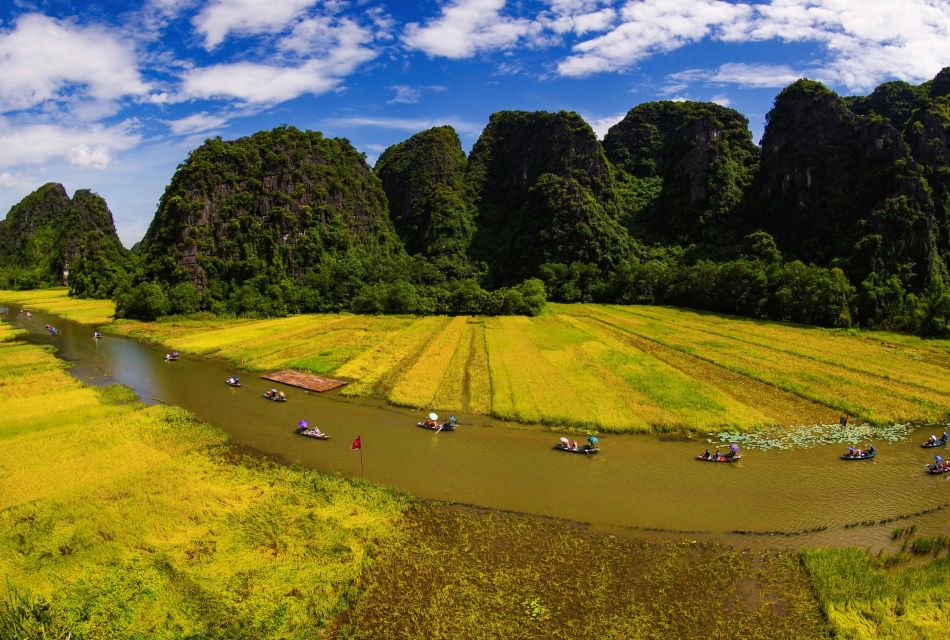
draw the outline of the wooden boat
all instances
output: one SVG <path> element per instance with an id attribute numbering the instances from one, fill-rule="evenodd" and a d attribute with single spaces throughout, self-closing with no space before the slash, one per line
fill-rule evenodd
<path id="1" fill-rule="evenodd" d="M 298 428 L 295 432 L 299 435 L 315 439 L 325 440 L 330 438 L 329 434 L 315 432 L 313 429 L 302 429 Z"/>
<path id="2" fill-rule="evenodd" d="M 178 357 L 180 356 L 171 354 L 166 354 L 164 358 L 164 360 L 168 362 L 176 361 L 180 358 Z"/>
<path id="3" fill-rule="evenodd" d="M 841 459 L 846 460 L 867 460 L 872 459 L 876 457 L 877 453 L 876 449 L 872 451 L 864 451 L 860 456 L 848 453 L 841 456 Z"/>
<path id="4" fill-rule="evenodd" d="M 277 402 L 286 402 L 287 399 L 286 396 L 282 397 L 277 395 L 269 395 L 266 391 L 263 395 L 266 399 Z"/>
<path id="5" fill-rule="evenodd" d="M 936 475 L 950 473 L 950 465 L 946 466 L 942 464 L 935 464 L 937 463 L 926 466 L 928 473 Z"/>
<path id="6" fill-rule="evenodd" d="M 571 453 L 591 455 L 599 453 L 600 449 L 598 447 L 594 447 L 590 445 L 585 445 L 577 447 L 576 449 L 562 443 L 559 443 L 552 448 Z"/>
<path id="7" fill-rule="evenodd" d="M 437 424 L 433 426 L 426 425 L 425 422 L 418 422 L 416 426 L 423 428 L 434 431 L 452 431 L 457 427 L 453 424 L 449 423 L 443 423 L 441 426 Z"/>
<path id="8" fill-rule="evenodd" d="M 232 387 L 238 388 L 242 386 L 242 383 L 239 381 L 233 381 L 225 380 L 225 384 Z"/>
<path id="9" fill-rule="evenodd" d="M 707 457 L 705 454 L 698 454 L 696 457 L 697 460 L 708 462 L 729 463 L 737 462 L 741 459 L 741 455 L 735 455 L 731 457 L 721 454 L 717 456 L 713 453 Z"/>
<path id="10" fill-rule="evenodd" d="M 947 446 L 947 441 L 941 438 L 941 439 L 934 441 L 927 441 L 922 444 L 922 447 L 927 448 L 933 448 L 941 446 Z"/>

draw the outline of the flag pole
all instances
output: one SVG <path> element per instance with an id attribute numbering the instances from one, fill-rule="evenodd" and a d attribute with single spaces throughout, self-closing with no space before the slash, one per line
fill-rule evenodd
<path id="1" fill-rule="evenodd" d="M 361 472 L 361 476 L 364 480 L 365 478 L 365 473 L 363 461 L 363 447 L 361 442 L 360 450 Z"/>

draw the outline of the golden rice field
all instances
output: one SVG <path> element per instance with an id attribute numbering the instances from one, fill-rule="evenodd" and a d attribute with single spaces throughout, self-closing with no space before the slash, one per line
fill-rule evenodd
<path id="1" fill-rule="evenodd" d="M 872 423 L 940 419 L 950 412 L 950 341 L 922 339 L 879 332 L 845 332 L 739 319 L 667 308 L 594 305 L 551 305 L 549 312 L 535 318 L 304 316 L 271 320 L 138 322 L 116 321 L 116 332 L 158 341 L 179 351 L 218 355 L 255 371 L 289 366 L 355 380 L 342 392 L 349 395 L 378 395 L 400 405 L 439 410 L 488 414 L 517 421 L 612 431 L 751 429 L 758 426 L 812 424 L 836 421 L 841 412 Z"/>
<path id="2" fill-rule="evenodd" d="M 408 502 L 404 497 L 365 484 L 241 458 L 226 445 L 226 436 L 173 406 L 140 406 L 123 387 L 88 388 L 69 376 L 60 361 L 41 347 L 17 343 L 9 326 L 0 324 L 0 549 L 0 586 L 50 602 L 50 615 L 78 638 L 209 638 L 213 637 L 314 638 L 348 599 L 372 546 L 384 540 Z M 12 621 L 0 611 L 0 630 Z"/>
<path id="3" fill-rule="evenodd" d="M 98 300 L 69 297 L 67 288 L 61 288 L 19 291 L 0 291 L 0 302 L 9 303 L 25 304 L 33 308 L 63 316 L 80 323 L 93 325 L 106 324 L 112 321 L 115 311 L 115 304 L 110 300 Z"/>
<path id="4" fill-rule="evenodd" d="M 111 331 L 155 342 L 183 352 L 219 356 L 253 372 L 289 367 L 351 379 L 343 395 L 382 397 L 395 404 L 440 411 L 485 414 L 522 422 L 613 432 L 747 430 L 762 426 L 806 425 L 833 422 L 843 413 L 876 424 L 940 419 L 950 414 L 950 340 L 929 340 L 883 332 L 829 330 L 744 319 L 663 307 L 553 304 L 540 317 L 461 317 L 357 316 L 342 314 L 306 315 L 275 319 L 173 319 L 155 322 L 115 321 Z"/>

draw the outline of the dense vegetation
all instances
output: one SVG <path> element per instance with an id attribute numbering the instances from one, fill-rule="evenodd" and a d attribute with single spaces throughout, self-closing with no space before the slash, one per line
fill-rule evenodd
<path id="1" fill-rule="evenodd" d="M 112 242 L 111 217 L 89 215 L 107 208 L 86 191 L 69 200 L 49 184 L 14 207 L 0 228 L 0 284 L 22 287 L 50 284 L 68 262 L 72 290 L 78 295 L 115 295 L 121 316 L 144 318 L 206 310 L 221 313 L 272 315 L 300 312 L 538 314 L 545 301 L 673 304 L 771 319 L 844 327 L 857 325 L 943 335 L 950 327 L 950 67 L 920 86 L 889 81 L 867 96 L 841 97 L 815 81 L 799 80 L 777 95 L 760 148 L 753 144 L 746 119 L 736 111 L 715 104 L 668 101 L 638 105 L 600 141 L 577 113 L 505 111 L 494 114 L 467 159 L 451 126 L 426 130 L 384 151 L 374 172 L 348 141 L 286 126 L 230 142 L 209 139 L 179 167 L 136 254 L 141 264 L 126 278 L 127 255 Z M 84 238 L 65 250 L 57 238 Z"/>
<path id="2" fill-rule="evenodd" d="M 18 289 L 54 286 L 67 282 L 75 295 L 96 298 L 110 298 L 116 289 L 129 281 L 130 255 L 118 239 L 111 213 L 102 197 L 87 190 L 78 190 L 70 200 L 62 184 L 48 183 L 38 189 L 12 208 L 0 225 L 0 287 Z"/>
<path id="3" fill-rule="evenodd" d="M 117 321 L 109 330 L 166 345 L 168 349 L 220 358 L 256 372 L 289 367 L 354 379 L 341 393 L 350 396 L 378 396 L 401 406 L 490 415 L 517 421 L 613 432 L 747 431 L 767 425 L 781 426 L 830 423 L 846 412 L 857 423 L 885 424 L 943 419 L 950 404 L 950 342 L 875 332 L 857 335 L 657 307 L 578 305 L 553 305 L 538 318 L 508 318 L 321 315 L 274 319 L 176 318 L 155 322 Z"/>
<path id="4" fill-rule="evenodd" d="M 691 541 L 649 541 L 594 534 L 574 524 L 498 512 L 482 513 L 424 506 L 410 510 L 390 542 L 363 577 L 360 598 L 341 616 L 339 637 L 356 639 L 385 638 L 424 638 L 435 640 L 543 639 L 614 638 L 630 640 L 739 637 L 749 640 L 819 640 L 831 635 L 811 593 L 807 576 L 793 553 L 750 553 Z"/>
<path id="5" fill-rule="evenodd" d="M 161 200 L 156 217 L 137 251 L 144 265 L 133 286 L 117 295 L 118 313 L 131 318 L 200 311 L 281 315 L 294 312 L 350 310 L 369 313 L 537 313 L 544 301 L 543 287 L 536 281 L 489 293 L 467 274 L 447 269 L 435 256 L 408 256 L 393 227 L 381 181 L 347 140 L 325 138 L 319 133 L 283 127 L 235 141 L 210 140 L 192 153 L 179 168 Z M 434 226 L 429 234 L 444 233 L 453 224 L 439 211 L 453 204 L 451 175 L 441 202 L 431 202 L 426 224 Z M 416 206 L 425 197 L 409 188 L 402 206 Z M 405 172 L 395 151 L 389 165 L 395 173 Z M 436 253 L 451 249 L 453 241 L 435 245 Z M 413 222 L 396 217 L 402 229 Z M 445 137 L 445 130 L 432 135 Z"/>
<path id="6" fill-rule="evenodd" d="M 0 637 L 5 639 L 196 638 L 316 638 L 349 598 L 373 546 L 385 539 L 409 502 L 407 497 L 362 483 L 243 457 L 228 445 L 227 435 L 168 405 L 142 406 L 126 388 L 116 385 L 96 389 L 84 386 L 65 372 L 65 364 L 42 347 L 20 343 L 10 326 L 0 323 L 0 414 L 0 573 Z"/>

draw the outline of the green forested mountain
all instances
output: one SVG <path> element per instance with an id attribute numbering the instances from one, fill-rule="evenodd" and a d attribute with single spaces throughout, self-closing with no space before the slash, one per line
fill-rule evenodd
<path id="1" fill-rule="evenodd" d="M 675 304 L 754 316 L 835 326 L 858 324 L 939 334 L 950 328 L 950 67 L 922 85 L 888 81 L 866 96 L 841 97 L 815 81 L 799 80 L 777 95 L 759 148 L 753 144 L 746 119 L 736 111 L 711 103 L 661 102 L 638 105 L 600 141 L 577 113 L 506 111 L 493 114 L 467 159 L 452 127 L 431 128 L 385 150 L 373 171 L 348 141 L 283 127 L 235 141 L 209 140 L 180 165 L 134 258 L 140 263 L 130 285 L 118 297 L 120 314 L 147 316 L 204 309 L 262 314 L 339 309 L 425 313 L 537 313 L 544 300 Z M 54 282 L 67 262 L 75 290 L 99 294 L 121 278 L 108 269 L 121 261 L 105 203 L 84 191 L 69 200 L 59 185 L 46 185 L 17 205 L 0 226 L 2 277 L 21 286 Z"/>
<path id="2" fill-rule="evenodd" d="M 78 190 L 70 200 L 62 184 L 48 183 L 27 196 L 11 210 L 0 224 L 0 286 L 19 288 L 58 285 L 67 282 L 73 294 L 90 297 L 108 297 L 129 278 L 130 255 L 118 239 L 112 215 L 102 197 L 87 190 Z"/>
<path id="3" fill-rule="evenodd" d="M 364 283 L 376 279 L 375 271 L 403 250 L 388 216 L 387 201 L 380 182 L 360 154 L 346 140 L 325 138 L 319 133 L 283 127 L 233 141 L 209 140 L 191 153 L 178 169 L 160 201 L 158 211 L 137 251 L 148 278 L 177 289 L 175 299 L 183 299 L 181 311 L 197 306 L 230 303 L 231 309 L 283 313 L 302 296 L 312 297 L 308 304 L 316 308 L 339 297 L 352 298 Z M 191 300 L 200 292 L 201 300 Z"/>
<path id="4" fill-rule="evenodd" d="M 474 231 L 474 211 L 465 194 L 465 174 L 467 159 L 458 136 L 453 127 L 443 126 L 424 131 L 386 149 L 375 164 L 375 172 L 380 178 L 389 203 L 389 213 L 396 231 L 409 253 L 464 262 Z"/>
<path id="5" fill-rule="evenodd" d="M 472 259 L 486 265 L 489 282 L 495 285 L 508 284 L 539 274 L 543 265 L 592 264 L 609 271 L 632 257 L 633 242 L 618 221 L 619 209 L 612 172 L 597 138 L 589 125 L 573 112 L 534 112 L 506 111 L 494 114 L 473 148 L 469 161 L 467 180 L 470 196 L 477 212 L 476 229 L 471 251 Z"/>
<path id="6" fill-rule="evenodd" d="M 754 174 L 758 157 L 758 149 L 753 142 L 747 119 L 735 110 L 711 103 L 661 101 L 642 104 L 630 110 L 621 122 L 610 128 L 603 142 L 607 156 L 617 170 L 626 226 L 639 238 L 667 243 L 723 243 L 734 229 L 733 214 Z"/>
<path id="7" fill-rule="evenodd" d="M 286 312 L 335 310 L 421 312 L 482 311 L 488 308 L 522 312 L 525 295 L 537 297 L 533 290 L 494 299 L 475 282 L 448 283 L 437 262 L 409 257 L 395 231 L 382 181 L 346 139 L 326 139 L 318 132 L 282 127 L 233 141 L 208 140 L 179 167 L 161 199 L 156 216 L 137 251 L 144 265 L 137 286 L 118 298 L 118 313 L 135 316 L 190 312 L 199 309 L 245 313 L 281 314 Z M 463 250 L 468 232 L 465 207 L 453 209 L 460 199 L 458 169 L 450 166 L 465 159 L 452 151 L 452 130 L 437 130 L 389 152 L 386 164 L 397 205 L 396 220 L 410 246 Z M 420 162 L 427 150 L 445 154 L 444 161 Z M 415 163 L 425 175 L 419 179 L 408 177 L 406 163 Z M 428 182 L 447 171 L 444 182 Z M 429 207 L 420 214 L 416 207 Z"/>

